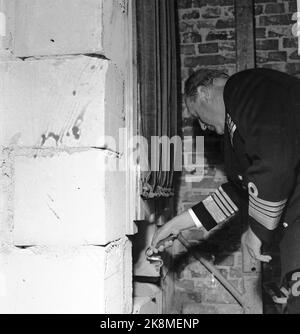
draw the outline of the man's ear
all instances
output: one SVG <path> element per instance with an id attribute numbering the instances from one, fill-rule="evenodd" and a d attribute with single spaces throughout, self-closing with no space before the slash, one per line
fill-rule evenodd
<path id="1" fill-rule="evenodd" d="M 207 129 L 207 128 L 206 124 L 202 123 L 199 119 L 198 121 L 200 126 L 203 131 L 206 131 Z"/>
<path id="2" fill-rule="evenodd" d="M 227 79 L 225 78 L 217 78 L 213 79 L 213 85 L 217 87 L 224 87 L 226 83 Z"/>
<path id="3" fill-rule="evenodd" d="M 208 87 L 203 86 L 199 86 L 197 89 L 198 95 L 200 98 L 200 100 L 207 102 L 210 100 L 210 91 Z"/>

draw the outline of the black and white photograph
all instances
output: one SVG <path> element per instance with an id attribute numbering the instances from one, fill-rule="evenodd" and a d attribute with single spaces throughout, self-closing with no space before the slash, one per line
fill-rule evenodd
<path id="1" fill-rule="evenodd" d="M 122 329 L 132 333 L 139 329 L 200 329 L 203 315 L 283 315 L 300 314 L 300 0 L 0 0 L 0 315 L 92 315 L 98 329 Z"/>

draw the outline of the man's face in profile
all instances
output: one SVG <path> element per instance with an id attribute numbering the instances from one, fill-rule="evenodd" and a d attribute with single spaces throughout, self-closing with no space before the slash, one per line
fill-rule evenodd
<path id="1" fill-rule="evenodd" d="M 201 99 L 199 95 L 197 96 L 186 98 L 186 105 L 189 112 L 194 118 L 198 120 L 201 127 L 203 131 L 208 130 L 216 133 L 220 135 L 224 135 L 224 127 L 220 118 L 217 113 L 216 114 L 209 102 L 206 102 Z"/>

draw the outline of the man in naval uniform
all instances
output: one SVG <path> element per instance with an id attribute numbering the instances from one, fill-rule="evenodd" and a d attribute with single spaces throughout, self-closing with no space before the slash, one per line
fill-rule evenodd
<path id="1" fill-rule="evenodd" d="M 252 257 L 262 262 L 269 262 L 271 257 L 261 253 L 262 245 L 270 242 L 275 231 L 280 225 L 284 226 L 284 236 L 280 246 L 281 250 L 282 274 L 287 280 L 290 290 L 287 309 L 289 313 L 300 313 L 300 163 L 300 80 L 280 72 L 267 69 L 253 69 L 238 73 L 229 78 L 226 74 L 215 70 L 204 69 L 193 73 L 185 85 L 185 102 L 189 111 L 200 123 L 203 130 L 207 129 L 224 136 L 224 151 L 226 172 L 229 182 L 223 185 L 212 195 L 186 212 L 174 218 L 155 233 L 152 243 L 152 252 L 156 253 L 169 246 L 171 242 L 156 246 L 170 235 L 177 235 L 182 231 L 196 226 L 201 227 L 208 231 L 212 230 L 233 218 L 240 210 L 242 198 L 246 198 L 249 228 L 242 240 Z"/>

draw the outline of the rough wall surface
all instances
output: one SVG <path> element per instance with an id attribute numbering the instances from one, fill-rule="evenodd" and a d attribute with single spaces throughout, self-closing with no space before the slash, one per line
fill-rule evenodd
<path id="1" fill-rule="evenodd" d="M 256 50 L 257 48 L 256 58 L 257 66 L 276 69 L 291 74 L 297 74 L 300 70 L 300 57 L 298 54 L 298 40 L 292 35 L 292 28 L 296 21 L 291 18 L 293 18 L 293 14 L 297 12 L 297 1 L 293 0 L 285 0 L 269 1 L 255 0 L 256 40 Z"/>
<path id="2" fill-rule="evenodd" d="M 26 150 L 15 155 L 14 163 L 15 169 L 14 179 L 15 183 L 14 190 L 14 223 L 13 238 L 14 244 L 24 246 L 29 245 L 52 244 L 63 245 L 70 244 L 105 245 L 114 240 L 124 237 L 127 233 L 125 224 L 120 224 L 119 218 L 126 210 L 123 195 L 125 191 L 125 172 L 116 171 L 117 165 L 121 160 L 114 154 L 103 150 L 91 150 L 60 152 L 43 151 L 44 156 L 37 150 L 33 150 L 31 154 Z M 106 170 L 109 165 L 115 172 Z"/>
<path id="3" fill-rule="evenodd" d="M 21 61 L 7 61 L 0 64 L 1 77 L 0 82 L 0 87 L 2 94 L 1 107 L 7 111 L 0 114 L 0 119 L 3 129 L 0 136 L 1 143 L 6 146 L 13 145 L 32 147 L 104 147 L 111 145 L 105 136 L 110 136 L 118 140 L 119 129 L 125 127 L 124 93 L 124 81 L 121 71 L 111 61 L 79 55 L 74 56 L 45 59 Z M 110 149 L 117 150 L 112 145 Z"/>
<path id="4" fill-rule="evenodd" d="M 0 307 L 2 313 L 130 313 L 132 309 L 132 274 L 131 243 L 127 238 L 125 215 L 126 209 L 126 181 L 123 137 L 118 143 L 119 128 L 125 128 L 125 84 L 129 59 L 127 46 L 128 2 L 123 0 L 93 0 L 75 1 L 71 0 L 35 1 L 3 0 L 0 6 L 0 12 L 5 14 L 6 24 L 1 21 L 0 42 L 0 88 L 1 92 L 0 113 L 1 132 L 0 181 L 0 239 Z"/>
<path id="5" fill-rule="evenodd" d="M 235 13 L 233 0 L 178 0 L 179 13 L 182 77 L 183 83 L 191 71 L 203 67 L 209 67 L 222 69 L 233 75 L 236 71 Z M 292 34 L 292 26 L 296 22 L 292 20 L 292 16 L 296 11 L 296 1 L 272 0 L 255 0 L 256 44 L 256 58 L 257 66 L 277 69 L 292 74 L 297 74 L 300 70 L 299 56 L 297 54 L 297 39 Z M 206 272 L 201 266 L 190 257 L 180 255 L 181 249 L 178 245 L 179 261 L 179 268 L 177 272 L 177 304 L 175 308 L 178 312 L 191 313 L 239 313 L 241 309 L 211 275 Z M 223 170 L 222 152 L 220 141 L 215 135 L 205 135 L 204 160 L 202 151 L 192 152 L 191 138 L 186 138 L 185 153 L 186 153 L 185 164 L 186 169 L 181 182 L 178 199 L 178 209 L 179 213 L 187 209 L 202 200 L 226 180 Z M 242 254 L 239 248 L 241 230 L 238 221 L 204 247 L 204 251 L 210 251 L 215 258 L 214 262 L 219 268 L 225 277 L 243 292 L 245 287 L 242 270 Z M 270 249 L 275 261 L 264 268 L 264 279 L 268 281 L 275 281 L 280 273 L 280 267 L 278 261 L 278 251 L 276 245 Z M 193 122 L 183 106 L 182 132 L 184 136 L 203 136 L 199 126 Z M 190 235 L 190 239 L 201 239 L 201 231 L 196 230 Z"/>
<path id="6" fill-rule="evenodd" d="M 131 313 L 129 301 L 131 291 L 131 282 L 126 281 L 124 273 L 129 263 L 127 258 L 131 253 L 131 244 L 126 238 L 104 247 L 89 246 L 85 247 L 51 248 L 47 246 L 36 246 L 25 249 L 13 248 L 1 248 L 0 260 L 1 272 L 0 311 L 5 314 L 33 314 L 37 313 L 48 314 L 56 313 L 61 314 L 67 313 L 80 314 Z"/>
<path id="7" fill-rule="evenodd" d="M 112 60 L 116 63 L 123 69 L 128 65 L 128 60 L 124 55 L 124 50 L 128 41 L 124 33 L 127 29 L 127 19 L 128 2 L 125 0 L 53 0 L 50 2 L 46 0 L 11 0 L 9 1 L 4 1 L 4 6 L 9 9 L 7 33 L 7 37 L 5 41 L 7 47 L 11 49 L 13 54 L 18 57 L 85 54 L 98 54 Z"/>

